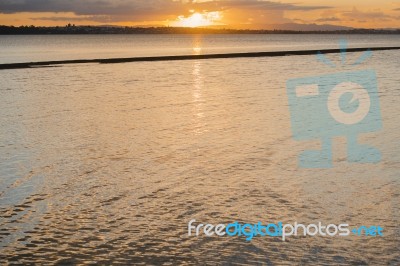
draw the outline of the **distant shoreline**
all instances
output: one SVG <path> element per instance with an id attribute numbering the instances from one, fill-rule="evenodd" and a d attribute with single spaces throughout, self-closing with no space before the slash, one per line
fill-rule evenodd
<path id="1" fill-rule="evenodd" d="M 61 27 L 60 26 L 54 27 L 18 26 L 20 27 L 10 26 L 0 26 L 0 35 L 76 35 L 121 34 L 203 34 L 400 34 L 400 29 L 356 29 L 336 30 L 314 31 L 277 30 L 273 30 L 227 29 L 197 28 L 169 27 L 125 27 L 103 26 L 77 26 L 69 24 L 69 25 Z"/>

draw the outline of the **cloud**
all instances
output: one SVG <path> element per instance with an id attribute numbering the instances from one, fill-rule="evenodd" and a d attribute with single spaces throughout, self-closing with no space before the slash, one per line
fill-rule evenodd
<path id="1" fill-rule="evenodd" d="M 328 6 L 318 5 L 310 6 L 295 4 L 270 1 L 248 0 L 215 0 L 198 2 L 193 0 L 93 0 L 0 0 L 0 13 L 9 14 L 24 12 L 44 12 L 67 13 L 72 13 L 79 16 L 87 16 L 84 19 L 90 18 L 95 21 L 102 21 L 105 19 L 108 21 L 137 21 L 161 19 L 179 15 L 187 15 L 190 9 L 194 9 L 198 11 L 215 11 L 238 10 L 257 12 L 265 12 L 274 11 L 279 13 L 281 11 L 307 11 L 332 8 Z M 60 20 L 55 16 L 43 17 L 43 19 L 54 20 Z"/>
<path id="2" fill-rule="evenodd" d="M 30 18 L 31 20 L 36 21 L 51 21 L 70 22 L 83 22 L 88 21 L 101 22 L 103 23 L 112 21 L 110 16 L 98 15 L 96 16 L 75 16 L 77 17 L 69 16 L 58 16 L 38 17 L 34 17 Z"/>
<path id="3" fill-rule="evenodd" d="M 288 3 L 284 3 L 271 1 L 247 0 L 221 0 L 219 1 L 208 1 L 197 3 L 191 3 L 196 6 L 206 8 L 211 8 L 216 7 L 220 9 L 240 8 L 241 9 L 265 10 L 296 10 L 303 11 L 323 9 L 332 8 L 331 6 L 324 6 L 320 5 L 314 6 L 307 6 Z"/>
<path id="4" fill-rule="evenodd" d="M 196 11 L 222 11 L 224 24 L 225 23 L 236 28 L 265 28 L 267 25 L 281 23 L 289 23 L 294 22 L 290 19 L 286 18 L 285 14 L 289 11 L 295 11 L 303 13 L 308 11 L 325 10 L 334 8 L 330 6 L 316 5 L 303 5 L 291 3 L 285 3 L 272 1 L 252 0 L 221 0 L 217 1 L 192 2 L 189 6 Z"/>
<path id="5" fill-rule="evenodd" d="M 364 22 L 371 21 L 386 21 L 397 20 L 400 18 L 381 12 L 378 11 L 374 12 L 365 12 L 361 11 L 354 7 L 352 11 L 344 12 L 342 13 L 342 17 L 345 19 L 352 21 Z"/>
<path id="6" fill-rule="evenodd" d="M 132 0 L 78 0 L 0 0 L 0 13 L 5 13 L 7 14 L 23 12 L 52 12 L 59 13 L 63 12 L 78 15 L 105 16 L 103 15 L 113 16 L 128 17 L 133 20 L 153 17 L 163 15 L 172 15 L 183 11 L 183 2 L 170 0 L 148 0 L 144 1 Z"/>
<path id="7" fill-rule="evenodd" d="M 336 17 L 328 17 L 326 18 L 320 18 L 315 20 L 315 22 L 338 22 L 342 20 Z"/>

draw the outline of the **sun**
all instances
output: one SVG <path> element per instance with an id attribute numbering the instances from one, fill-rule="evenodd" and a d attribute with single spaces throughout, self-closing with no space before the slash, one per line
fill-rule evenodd
<path id="1" fill-rule="evenodd" d="M 193 27 L 208 26 L 211 24 L 211 20 L 210 22 L 206 17 L 199 13 L 195 13 L 190 16 L 191 17 L 185 18 L 181 18 L 181 25 L 184 27 Z"/>
<path id="2" fill-rule="evenodd" d="M 204 27 L 208 26 L 215 25 L 221 20 L 221 16 L 220 12 L 216 11 L 214 12 L 210 12 L 202 13 L 194 12 L 191 15 L 187 17 L 183 16 L 179 16 L 177 20 L 173 23 L 173 26 L 180 27 Z"/>

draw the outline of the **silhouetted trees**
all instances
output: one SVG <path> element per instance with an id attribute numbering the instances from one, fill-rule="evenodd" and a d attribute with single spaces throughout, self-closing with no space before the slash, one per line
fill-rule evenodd
<path id="1" fill-rule="evenodd" d="M 40 27 L 32 25 L 28 26 L 21 26 L 17 27 L 13 26 L 0 26 L 0 35 L 6 35 L 45 34 L 311 34 L 309 33 L 318 34 L 400 34 L 400 29 L 394 30 L 359 29 L 331 31 L 302 31 L 280 30 L 246 30 L 224 29 L 200 28 L 168 27 L 129 27 L 107 26 L 77 26 L 74 24 L 69 23 L 63 27 L 58 26 L 52 27 Z"/>

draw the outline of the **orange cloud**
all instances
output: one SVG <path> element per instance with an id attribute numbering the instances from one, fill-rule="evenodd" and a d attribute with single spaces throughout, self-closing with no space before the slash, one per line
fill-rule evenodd
<path id="1" fill-rule="evenodd" d="M 400 27 L 399 7 L 393 4 L 392 0 L 381 0 L 374 5 L 369 1 L 362 2 L 355 0 L 337 0 L 326 5 L 327 1 L 315 0 L 304 0 L 300 3 L 295 3 L 290 0 L 273 1 L 253 0 L 143 0 L 68 0 L 20 0 L 16 1 L 0 0 L 0 24 L 11 25 L 33 24 L 38 25 L 63 25 L 70 23 L 89 25 L 111 24 L 120 25 L 188 25 L 209 26 L 222 25 L 233 28 L 262 28 L 272 24 L 295 23 L 333 24 L 354 27 Z M 207 17 L 211 14 L 219 14 L 220 19 L 214 19 Z M 357 5 L 357 8 L 352 8 L 351 4 Z M 194 13 L 199 14 L 193 17 Z"/>

